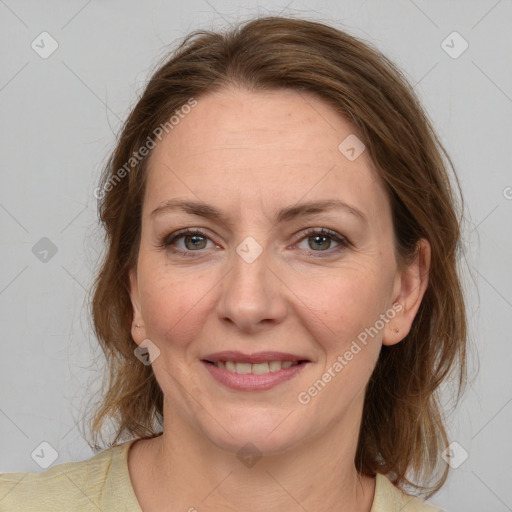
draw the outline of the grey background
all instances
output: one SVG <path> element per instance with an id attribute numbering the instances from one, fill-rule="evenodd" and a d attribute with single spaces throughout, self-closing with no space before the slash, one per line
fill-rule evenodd
<path id="1" fill-rule="evenodd" d="M 428 1 L 424 0 L 358 1 L 227 2 L 218 0 L 158 1 L 30 1 L 0 0 L 0 38 L 2 47 L 0 76 L 1 170 L 0 207 L 1 240 L 0 295 L 1 354 L 0 361 L 0 472 L 43 470 L 30 455 L 46 440 L 59 454 L 54 464 L 82 460 L 93 455 L 76 426 L 91 394 L 97 391 L 101 377 L 101 360 L 87 316 L 87 295 L 102 242 L 96 224 L 96 200 L 92 194 L 101 168 L 114 145 L 115 135 L 167 46 L 195 28 L 215 28 L 256 15 L 279 14 L 308 17 L 331 23 L 371 42 L 394 60 L 408 75 L 456 165 L 466 199 L 464 247 L 467 260 L 465 283 L 468 292 L 471 336 L 470 369 L 473 374 L 480 359 L 480 369 L 457 411 L 448 418 L 450 435 L 470 456 L 452 472 L 445 487 L 429 501 L 451 512 L 512 511 L 512 444 L 510 437 L 512 415 L 511 342 L 509 333 L 512 303 L 511 241 L 512 193 L 511 159 L 512 112 L 512 8 L 511 1 Z M 43 30 L 49 32 L 60 46 L 45 60 L 30 46 Z M 440 44 L 455 30 L 470 44 L 458 58 L 449 57 Z M 36 254 L 42 237 L 50 239 L 58 252 Z"/>

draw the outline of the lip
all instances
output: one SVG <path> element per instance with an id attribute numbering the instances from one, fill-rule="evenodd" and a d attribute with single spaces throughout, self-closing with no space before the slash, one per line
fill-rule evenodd
<path id="1" fill-rule="evenodd" d="M 200 361 L 216 381 L 232 389 L 242 391 L 261 391 L 270 389 L 292 378 L 302 371 L 305 367 L 309 366 L 310 362 L 304 362 L 276 372 L 271 372 L 267 374 L 240 374 L 228 371 L 224 368 L 220 368 L 204 360 Z M 291 360 L 289 359 L 270 359 L 271 360 Z M 274 354 L 274 358 L 276 353 L 269 352 L 268 354 Z M 261 358 L 260 360 L 251 362 L 262 362 Z M 234 361 L 228 358 L 227 361 Z M 263 360 L 268 362 L 268 358 Z M 247 362 L 241 360 L 239 362 Z M 224 359 L 218 358 L 222 361 Z"/>
<path id="2" fill-rule="evenodd" d="M 219 361 L 230 361 L 244 363 L 258 363 L 270 361 L 286 361 L 297 362 L 301 361 L 310 362 L 308 358 L 287 353 L 271 351 L 267 351 L 250 354 L 245 354 L 238 351 L 223 351 L 207 355 L 201 359 L 204 361 L 209 361 L 215 363 Z"/>

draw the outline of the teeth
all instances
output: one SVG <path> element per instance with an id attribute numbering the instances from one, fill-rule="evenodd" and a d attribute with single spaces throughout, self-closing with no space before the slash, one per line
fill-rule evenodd
<path id="1" fill-rule="evenodd" d="M 251 373 L 251 366 L 253 366 L 249 363 L 236 363 L 236 369 L 235 371 L 240 374 L 246 374 Z"/>
<path id="2" fill-rule="evenodd" d="M 262 363 L 251 364 L 251 372 L 255 374 L 265 374 L 270 372 L 269 364 L 266 362 Z"/>
<path id="3" fill-rule="evenodd" d="M 217 367 L 225 369 L 230 372 L 242 374 L 247 374 L 251 373 L 260 375 L 278 371 L 282 369 L 286 369 L 298 364 L 298 362 L 284 361 L 272 361 L 252 364 L 250 363 L 244 363 L 228 361 L 219 361 L 214 363 Z"/>
<path id="4" fill-rule="evenodd" d="M 270 373 L 271 372 L 275 372 L 281 369 L 281 362 L 279 361 L 271 361 L 269 364 Z"/>

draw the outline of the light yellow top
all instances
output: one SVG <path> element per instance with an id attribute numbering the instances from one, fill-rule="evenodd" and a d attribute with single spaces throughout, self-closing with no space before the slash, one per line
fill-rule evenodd
<path id="1" fill-rule="evenodd" d="M 84 461 L 59 464 L 40 473 L 10 473 L 0 474 L 0 512 L 142 512 L 131 484 L 127 462 L 128 450 L 135 439 L 103 451 Z M 370 512 L 444 512 L 419 499 L 405 494 L 395 487 L 385 475 L 377 474 L 374 500 Z"/>

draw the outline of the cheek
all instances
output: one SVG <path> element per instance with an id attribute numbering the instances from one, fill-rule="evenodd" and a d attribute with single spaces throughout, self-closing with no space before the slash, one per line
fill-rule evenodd
<path id="1" fill-rule="evenodd" d="M 367 260 L 347 262 L 336 268 L 319 267 L 297 272 L 290 269 L 280 275 L 286 285 L 281 288 L 279 299 L 287 303 L 290 315 L 283 321 L 291 325 L 300 325 L 305 330 L 304 337 L 309 338 L 324 353 L 326 366 L 349 349 L 352 341 L 375 323 L 386 304 L 386 284 L 379 266 L 368 257 Z M 140 257 L 138 270 L 139 286 L 142 302 L 142 312 L 147 327 L 146 332 L 164 350 L 186 348 L 197 339 L 205 342 L 203 329 L 208 321 L 215 323 L 215 305 L 221 298 L 219 294 L 223 272 L 219 269 L 167 264 L 160 254 L 152 254 L 148 251 Z"/>
<path id="2" fill-rule="evenodd" d="M 323 279 L 309 280 L 298 296 L 308 298 L 308 308 L 304 308 L 303 319 L 308 319 L 306 328 L 314 339 L 323 354 L 323 359 L 315 370 L 314 375 L 298 397 L 301 400 L 310 400 L 305 411 L 310 418 L 322 417 L 336 426 L 341 418 L 354 404 L 362 404 L 365 388 L 370 378 L 378 358 L 382 344 L 380 334 L 370 337 L 365 330 L 373 325 L 380 315 L 379 303 L 383 303 L 383 285 L 378 278 L 378 273 L 356 271 L 350 272 L 346 267 L 335 276 L 331 275 Z M 312 287 L 313 281 L 322 286 Z M 307 295 L 307 289 L 314 290 Z M 360 333 L 366 334 L 366 340 Z"/>
<path id="3" fill-rule="evenodd" d="M 387 302 L 387 286 L 378 270 L 367 267 L 363 270 L 355 265 L 351 267 L 347 265 L 342 268 L 335 269 L 305 278 L 303 276 L 291 285 L 304 306 L 302 316 L 309 318 L 308 326 L 316 331 L 315 339 L 321 342 L 327 351 L 343 349 L 347 345 L 363 331 L 375 323 Z"/>
<path id="4" fill-rule="evenodd" d="M 213 292 L 215 281 L 212 277 L 212 273 L 185 271 L 176 266 L 171 266 L 148 260 L 139 262 L 139 287 L 141 295 L 142 312 L 147 328 L 148 337 L 154 337 L 156 343 L 167 349 L 171 346 L 176 347 L 184 347 L 198 335 L 202 323 L 199 318 L 205 315 L 203 310 L 208 300 L 208 294 Z"/>

